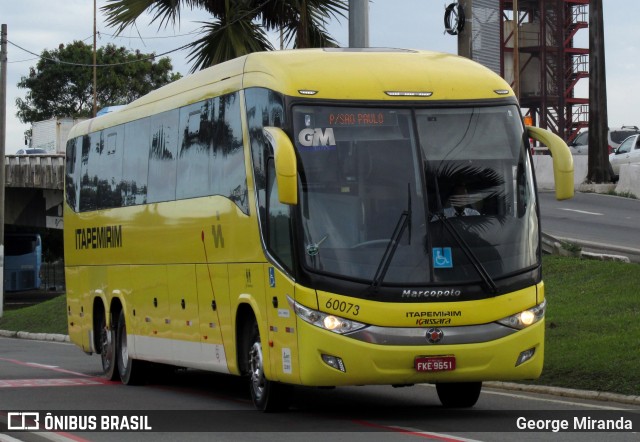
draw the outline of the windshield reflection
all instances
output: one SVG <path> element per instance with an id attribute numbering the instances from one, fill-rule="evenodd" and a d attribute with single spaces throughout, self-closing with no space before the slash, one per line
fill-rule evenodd
<path id="1" fill-rule="evenodd" d="M 303 231 L 303 264 L 310 271 L 364 282 L 373 285 L 416 285 L 430 283 L 464 283 L 485 282 L 490 288 L 493 280 L 529 268 L 537 264 L 538 228 L 531 165 L 523 144 L 523 129 L 517 108 L 513 106 L 421 110 L 314 106 L 295 106 L 293 117 L 295 144 L 300 156 L 301 195 L 298 209 Z"/>

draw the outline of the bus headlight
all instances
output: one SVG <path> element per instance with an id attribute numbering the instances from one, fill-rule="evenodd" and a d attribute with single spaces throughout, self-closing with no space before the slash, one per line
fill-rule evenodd
<path id="1" fill-rule="evenodd" d="M 546 309 L 546 299 L 540 304 L 539 304 L 534 307 L 502 319 L 497 321 L 499 323 L 503 325 L 517 329 L 523 329 L 539 321 L 544 317 Z"/>
<path id="2" fill-rule="evenodd" d="M 306 322 L 326 330 L 339 334 L 343 334 L 355 331 L 366 327 L 366 325 L 352 320 L 314 310 L 301 305 L 288 296 L 287 297 L 288 303 L 297 316 Z"/>

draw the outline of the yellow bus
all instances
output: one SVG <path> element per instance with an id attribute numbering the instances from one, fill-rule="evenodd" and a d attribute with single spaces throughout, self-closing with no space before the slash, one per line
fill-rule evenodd
<path id="1" fill-rule="evenodd" d="M 153 371 L 166 367 L 193 368 L 247 377 L 255 407 L 266 412 L 286 408 L 292 386 L 403 385 L 432 382 L 444 407 L 471 407 L 477 402 L 483 381 L 535 379 L 543 367 L 545 298 L 541 272 L 540 216 L 528 138 L 540 140 L 552 151 L 558 199 L 573 196 L 573 162 L 564 141 L 547 131 L 525 126 L 513 91 L 498 75 L 463 57 L 425 51 L 386 49 L 320 49 L 255 53 L 206 69 L 152 92 L 117 111 L 75 125 L 67 143 L 64 228 L 69 336 L 87 353 L 100 353 L 105 376 L 131 384 L 144 382 Z"/>

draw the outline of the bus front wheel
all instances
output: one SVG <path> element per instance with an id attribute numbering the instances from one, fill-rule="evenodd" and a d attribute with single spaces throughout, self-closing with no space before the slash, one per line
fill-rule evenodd
<path id="1" fill-rule="evenodd" d="M 443 406 L 449 408 L 469 408 L 474 406 L 479 398 L 482 386 L 482 382 L 463 382 L 459 383 L 436 383 L 436 390 L 439 398 Z"/>
<path id="2" fill-rule="evenodd" d="M 245 350 L 247 359 L 247 369 L 249 376 L 250 391 L 253 402 L 256 408 L 265 412 L 285 411 L 288 407 L 291 391 L 291 387 L 266 379 L 264 372 L 264 361 L 261 340 L 257 323 L 254 321 L 250 328 Z"/>
<path id="3" fill-rule="evenodd" d="M 119 315 L 116 334 L 117 350 L 117 360 L 118 372 L 123 383 L 127 385 L 139 385 L 143 383 L 144 369 L 143 362 L 130 357 L 128 351 L 127 335 L 125 317 L 124 311 L 121 311 Z"/>

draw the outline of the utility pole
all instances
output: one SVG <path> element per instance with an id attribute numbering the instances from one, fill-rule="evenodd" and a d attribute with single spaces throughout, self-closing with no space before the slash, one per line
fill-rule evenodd
<path id="1" fill-rule="evenodd" d="M 96 35 L 97 31 L 96 16 L 96 0 L 94 0 L 93 31 L 93 115 L 92 115 L 95 119 L 97 112 L 97 73 L 96 52 L 97 48 Z"/>
<path id="2" fill-rule="evenodd" d="M 364 48 L 369 47 L 369 0 L 349 0 L 349 48 Z"/>
<path id="3" fill-rule="evenodd" d="M 608 118 L 607 105 L 605 59 L 604 32 L 602 0 L 590 0 L 589 5 L 589 112 L 588 153 L 588 166 L 587 179 L 593 183 L 607 183 L 612 181 L 611 170 L 608 155 Z"/>
<path id="4" fill-rule="evenodd" d="M 520 70 L 519 51 L 520 53 L 519 44 L 519 13 L 518 0 L 513 0 L 513 14 L 514 18 L 513 39 L 514 39 L 513 46 L 513 57 L 514 91 L 515 95 L 518 100 L 520 99 Z"/>
<path id="5" fill-rule="evenodd" d="M 458 55 L 466 58 L 473 59 L 472 50 L 472 38 L 471 40 L 472 33 L 473 21 L 471 20 L 473 8 L 473 0 L 458 0 L 458 2 L 462 8 L 466 17 L 467 13 L 470 18 L 462 30 L 458 32 L 457 39 L 457 47 Z"/>
<path id="6" fill-rule="evenodd" d="M 3 315 L 4 303 L 4 234 L 5 212 L 5 153 L 6 131 L 6 96 L 7 74 L 7 25 L 2 23 L 0 38 L 0 319 Z"/>

